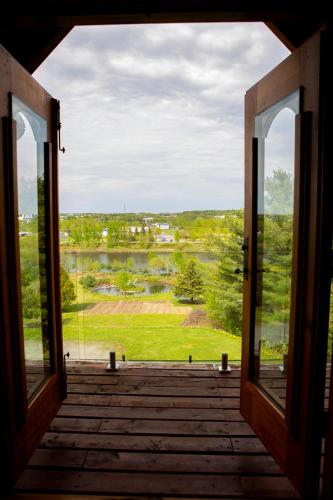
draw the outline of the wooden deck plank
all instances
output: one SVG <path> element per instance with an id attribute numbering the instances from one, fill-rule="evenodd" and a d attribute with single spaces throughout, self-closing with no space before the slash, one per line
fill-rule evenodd
<path id="1" fill-rule="evenodd" d="M 208 454 L 192 455 L 149 453 L 125 452 L 103 451 L 60 450 L 52 449 L 38 449 L 28 465 L 41 468 L 50 467 L 72 468 L 76 469 L 83 466 L 88 469 L 128 471 L 132 470 L 144 472 L 167 472 L 239 474 L 283 475 L 281 470 L 269 455 L 252 457 L 250 461 L 247 456 L 214 455 Z"/>
<path id="2" fill-rule="evenodd" d="M 240 393 L 240 389 L 237 387 L 213 387 L 166 387 L 129 385 L 125 386 L 102 384 L 92 384 L 72 383 L 68 385 L 68 394 L 102 394 L 125 395 L 156 396 L 160 396 L 177 397 L 181 396 L 192 397 L 200 397 L 204 398 L 211 397 L 239 397 Z"/>
<path id="3" fill-rule="evenodd" d="M 78 394 L 68 394 L 67 400 L 63 404 L 76 405 L 88 405 L 114 407 L 119 407 L 162 408 L 204 408 L 211 409 L 228 408 L 230 409 L 239 408 L 239 398 L 212 398 L 188 397 L 148 396 L 130 395 Z"/>
<path id="4" fill-rule="evenodd" d="M 237 409 L 201 409 L 157 408 L 123 407 L 112 407 L 76 405 L 72 405 L 64 404 L 58 412 L 58 416 L 82 417 L 99 418 L 125 418 L 129 419 L 172 420 L 194 420 L 217 421 L 245 421 Z"/>
<path id="5" fill-rule="evenodd" d="M 230 378 L 226 377 L 214 378 L 199 378 L 181 377 L 173 378 L 160 376 L 150 377 L 133 376 L 129 375 L 123 377 L 121 374 L 115 377 L 114 375 L 106 375 L 103 371 L 100 375 L 92 374 L 81 374 L 75 375 L 70 373 L 68 376 L 68 382 L 71 383 L 99 384 L 127 386 L 126 385 L 138 386 L 161 387 L 198 387 L 203 388 L 208 387 L 212 388 L 219 387 L 240 387 L 240 377 Z"/>
<path id="6" fill-rule="evenodd" d="M 256 456 L 248 460 L 248 457 L 240 456 L 202 454 L 198 455 L 167 454 L 149 453 L 137 453 L 102 451 L 89 451 L 85 463 L 85 468 L 93 469 L 114 470 L 133 470 L 147 472 L 152 471 L 157 472 L 194 473 L 249 474 L 276 475 L 282 475 L 281 470 L 270 456 Z"/>
<path id="7" fill-rule="evenodd" d="M 265 447 L 260 440 L 256 437 L 231 437 L 232 445 L 235 453 L 268 453 Z"/>
<path id="8" fill-rule="evenodd" d="M 156 376 L 170 377 L 195 378 L 216 378 L 225 376 L 229 377 L 239 377 L 239 370 L 233 370 L 230 374 L 226 375 L 220 375 L 217 369 L 193 369 L 176 369 L 154 368 L 142 368 L 125 368 L 121 370 L 122 377 L 131 376 L 135 376 L 137 375 L 143 377 L 147 376 L 151 377 Z"/>
<path id="9" fill-rule="evenodd" d="M 50 425 L 49 429 L 53 431 L 63 431 L 92 432 L 98 432 L 100 428 L 102 421 L 101 419 L 87 418 L 67 418 L 55 417 Z"/>
<path id="10" fill-rule="evenodd" d="M 49 429 L 54 432 L 67 432 L 71 431 L 80 432 L 99 432 L 104 433 L 145 434 L 176 435 L 204 435 L 219 436 L 223 435 L 232 436 L 254 436 L 253 431 L 246 422 L 237 422 L 233 421 L 219 422 L 204 421 L 168 420 L 155 420 L 123 419 L 94 419 L 63 417 L 56 417 L 52 422 Z"/>
<path id="11" fill-rule="evenodd" d="M 213 496 L 225 497 L 230 496 L 247 496 L 259 495 L 267 498 L 298 498 L 290 484 L 284 478 L 268 477 L 242 477 L 230 475 L 209 475 L 163 474 L 135 473 L 128 473 L 97 471 L 68 471 L 48 470 L 47 474 L 41 475 L 39 470 L 31 469 L 25 471 L 18 483 L 18 490 L 28 486 L 38 491 L 59 491 L 105 494 L 122 494 L 127 493 L 131 494 L 168 495 L 187 495 L 208 497 Z"/>
<path id="12" fill-rule="evenodd" d="M 47 432 L 43 438 L 40 445 L 42 447 L 48 448 L 52 447 L 56 448 L 81 449 L 96 449 L 125 450 L 129 451 L 133 450 L 152 451 L 174 451 L 199 453 L 206 452 L 231 452 L 233 448 L 229 437 L 206 437 L 189 436 L 185 437 L 181 436 L 162 436 L 158 435 L 150 436 L 146 436 L 114 434 L 102 434 L 62 433 Z"/>
<path id="13" fill-rule="evenodd" d="M 135 499 L 173 500 L 186 497 L 193 500 L 200 498 L 251 499 L 295 498 L 295 491 L 267 451 L 240 414 L 239 409 L 240 370 L 233 370 L 231 376 L 222 376 L 211 366 L 179 366 L 158 368 L 146 365 L 124 366 L 116 373 L 105 372 L 105 364 L 75 364 L 68 369 L 68 399 L 62 406 L 17 485 L 17 495 L 31 492 L 34 499 L 51 500 L 59 492 L 59 500 L 71 499 L 79 500 L 79 494 L 88 500 L 126 500 Z M 279 370 L 270 367 L 265 373 L 265 383 L 282 394 L 285 383 Z"/>
<path id="14" fill-rule="evenodd" d="M 150 377 L 154 376 L 173 377 L 190 377 L 209 378 L 220 377 L 218 370 L 213 368 L 211 365 L 201 369 L 191 368 L 160 368 L 132 367 L 124 364 L 118 372 L 112 373 L 111 377 L 124 376 L 135 376 L 137 375 L 141 377 L 149 376 Z M 80 363 L 73 366 L 68 366 L 68 372 L 72 374 L 101 374 L 104 370 L 104 374 L 108 360 L 106 360 L 105 364 L 100 364 L 96 365 L 92 364 L 84 364 Z M 240 370 L 238 369 L 232 371 L 230 374 L 221 376 L 233 377 L 240 377 Z"/>
<path id="15" fill-rule="evenodd" d="M 37 449 L 31 458 L 28 465 L 31 466 L 55 467 L 68 468 L 80 468 L 84 466 L 88 450 L 75 450 L 43 449 Z"/>
<path id="16" fill-rule="evenodd" d="M 129 434 L 133 433 L 140 434 L 156 434 L 193 435 L 209 435 L 214 436 L 218 435 L 239 436 L 245 435 L 248 436 L 255 435 L 247 423 L 243 422 L 218 422 L 190 421 L 148 420 L 104 419 L 101 423 L 99 430 L 100 432 Z"/>

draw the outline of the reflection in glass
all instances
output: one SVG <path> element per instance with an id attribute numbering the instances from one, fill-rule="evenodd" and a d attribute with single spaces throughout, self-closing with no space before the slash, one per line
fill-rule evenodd
<path id="1" fill-rule="evenodd" d="M 256 291 L 254 354 L 254 367 L 256 381 L 283 410 L 285 407 L 289 337 L 292 264 L 293 229 L 294 180 L 295 115 L 299 112 L 299 92 L 296 91 L 259 115 L 255 119 L 255 136 L 258 140 L 257 252 Z M 268 350 L 275 353 L 275 365 L 267 365 L 268 360 L 265 355 Z"/>
<path id="2" fill-rule="evenodd" d="M 47 122 L 15 97 L 12 97 L 12 108 L 13 118 L 16 122 L 17 138 L 17 167 L 20 263 L 21 279 L 21 290 L 26 377 L 28 399 L 36 392 L 50 372 L 50 350 L 48 330 L 47 285 L 45 227 L 45 197 L 44 174 L 44 144 L 47 140 Z"/>

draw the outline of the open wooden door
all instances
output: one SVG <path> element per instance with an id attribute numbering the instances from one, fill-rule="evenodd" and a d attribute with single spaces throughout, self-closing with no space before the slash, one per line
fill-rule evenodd
<path id="1" fill-rule="evenodd" d="M 63 396 L 63 376 L 59 271 L 58 230 L 57 153 L 58 103 L 0 46 L 0 108 L 1 130 L 0 140 L 5 154 L 0 159 L 0 255 L 1 277 L 0 304 L 1 320 L 0 373 L 1 419 L 0 482 L 2 489 L 11 487 L 24 467 L 61 403 Z"/>
<path id="2" fill-rule="evenodd" d="M 244 321 L 242 359 L 241 412 L 301 494 L 307 494 L 306 498 L 317 498 L 319 489 L 321 436 L 323 427 L 323 409 L 329 289 L 330 283 L 330 259 L 331 231 L 328 227 L 328 202 L 323 173 L 328 166 L 323 159 L 323 136 L 321 132 L 323 117 L 323 70 L 325 58 L 325 31 L 312 37 L 246 93 L 245 198 Z"/>

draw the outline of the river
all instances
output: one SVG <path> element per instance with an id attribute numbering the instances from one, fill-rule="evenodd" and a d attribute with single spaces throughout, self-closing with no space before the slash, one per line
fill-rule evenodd
<path id="1" fill-rule="evenodd" d="M 132 263 L 132 270 L 138 272 L 143 272 L 149 269 L 148 257 L 150 253 L 145 251 L 139 252 L 123 251 L 125 252 L 61 252 L 61 262 L 69 272 L 75 272 L 77 268 L 77 272 L 92 270 L 93 268 L 92 262 L 98 262 L 101 266 L 100 271 L 105 272 L 109 271 L 112 266 L 117 262 L 124 264 L 130 259 Z M 205 263 L 214 262 L 215 258 L 208 253 L 202 252 L 197 252 L 185 253 L 182 255 L 190 257 L 195 257 L 200 261 Z M 170 261 L 170 257 L 173 252 L 157 252 L 154 251 L 154 255 L 164 260 L 168 269 L 172 270 L 174 267 Z"/>

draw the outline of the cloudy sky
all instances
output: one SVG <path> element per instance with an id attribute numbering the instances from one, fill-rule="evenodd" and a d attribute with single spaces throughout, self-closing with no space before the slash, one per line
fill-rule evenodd
<path id="1" fill-rule="evenodd" d="M 238 208 L 243 205 L 243 118 L 244 94 L 248 89 L 288 55 L 288 51 L 263 24 L 189 24 L 81 27 L 74 29 L 35 73 L 34 77 L 55 97 L 62 101 L 62 142 L 67 152 L 60 157 L 61 211 L 66 212 L 178 211 L 194 209 L 215 209 Z"/>

